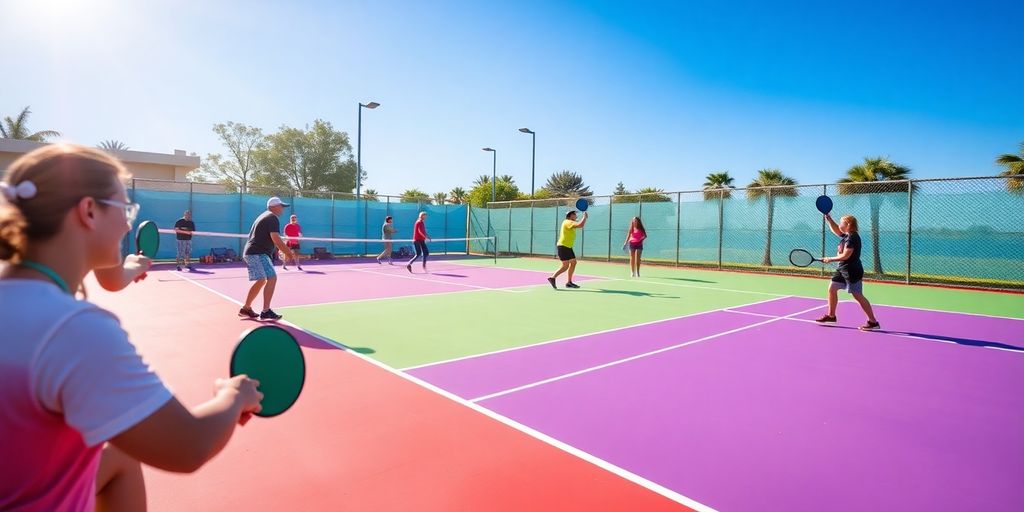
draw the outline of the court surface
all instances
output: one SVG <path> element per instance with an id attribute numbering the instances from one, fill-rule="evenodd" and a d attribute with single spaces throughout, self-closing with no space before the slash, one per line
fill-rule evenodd
<path id="1" fill-rule="evenodd" d="M 302 343 L 308 366 L 306 388 L 295 407 L 280 417 L 254 420 L 239 431 L 219 457 L 194 475 L 173 475 L 146 469 L 152 510 L 295 509 L 312 510 L 1024 510 L 1024 295 L 871 283 L 864 286 L 884 330 L 860 332 L 863 316 L 855 302 L 841 302 L 837 325 L 821 326 L 812 321 L 824 312 L 826 279 L 645 267 L 644 277 L 629 279 L 626 264 L 580 262 L 580 290 L 552 290 L 545 279 L 557 262 L 546 259 L 461 259 L 433 261 L 429 273 L 353 259 L 303 265 L 307 272 L 282 271 L 274 306 Z M 90 287 L 92 299 L 117 313 L 143 355 L 185 403 L 197 404 L 210 396 L 213 379 L 225 375 L 230 352 L 240 333 L 256 324 L 235 315 L 248 284 L 243 267 L 210 264 L 190 274 L 159 267 L 143 282 L 115 295 Z"/>

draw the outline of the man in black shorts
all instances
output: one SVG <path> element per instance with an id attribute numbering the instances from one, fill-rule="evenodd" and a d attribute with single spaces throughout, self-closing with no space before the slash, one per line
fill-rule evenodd
<path id="1" fill-rule="evenodd" d="M 560 233 L 556 248 L 556 252 L 561 263 L 560 268 L 552 276 L 547 279 L 553 288 L 557 289 L 556 278 L 564 272 L 568 272 L 568 278 L 565 286 L 568 288 L 580 288 L 572 280 L 577 261 L 573 249 L 577 229 L 582 229 L 587 221 L 588 215 L 585 211 L 580 221 L 576 222 L 577 216 L 576 211 L 569 211 L 566 216 L 561 226 Z"/>
<path id="2" fill-rule="evenodd" d="M 192 234 L 195 230 L 195 225 L 192 219 L 191 210 L 185 210 L 182 218 L 178 219 L 174 226 L 176 237 L 177 246 L 176 263 L 177 271 L 182 271 L 182 263 L 186 266 L 187 270 L 192 271 L 193 267 L 191 263 L 192 239 Z"/>

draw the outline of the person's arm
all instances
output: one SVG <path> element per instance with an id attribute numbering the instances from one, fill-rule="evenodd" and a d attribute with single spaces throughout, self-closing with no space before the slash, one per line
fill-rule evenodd
<path id="1" fill-rule="evenodd" d="M 826 214 L 824 217 L 829 226 L 830 230 L 837 236 L 842 236 L 842 232 L 841 232 L 837 223 L 832 219 L 830 215 Z"/>
<path id="2" fill-rule="evenodd" d="M 834 257 L 825 257 L 821 260 L 826 263 L 836 262 L 848 260 L 852 255 L 854 251 L 853 248 L 846 248 L 843 252 Z"/>
<path id="3" fill-rule="evenodd" d="M 168 471 L 184 473 L 194 472 L 220 452 L 232 435 L 236 424 L 244 424 L 252 414 L 260 410 L 259 404 L 263 396 L 257 389 L 259 382 L 243 376 L 237 376 L 230 379 L 218 379 L 214 398 L 188 411 L 175 397 L 145 419 L 110 440 L 112 444 L 130 456 L 148 465 Z"/>
<path id="4" fill-rule="evenodd" d="M 575 223 L 573 227 L 574 229 L 583 228 L 588 218 L 588 214 L 587 212 L 583 212 L 582 217 L 582 219 L 576 223 Z"/>
<path id="5" fill-rule="evenodd" d="M 273 243 L 282 253 L 287 254 L 291 251 L 284 242 L 280 234 L 273 230 L 270 234 Z"/>
<path id="6" fill-rule="evenodd" d="M 152 260 L 142 255 L 131 254 L 127 256 L 121 265 L 100 269 L 95 269 L 94 274 L 99 284 L 105 289 L 109 291 L 119 291 L 125 288 L 133 282 L 137 282 L 146 278 L 146 273 L 152 264 Z"/>

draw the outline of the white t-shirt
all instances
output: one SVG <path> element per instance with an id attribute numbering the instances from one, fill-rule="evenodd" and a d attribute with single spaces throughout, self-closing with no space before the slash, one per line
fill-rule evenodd
<path id="1" fill-rule="evenodd" d="M 141 359 L 114 315 L 86 301 L 78 301 L 47 281 L 16 279 L 0 279 L 0 401 L 3 405 L 0 424 L 0 510 L 90 510 L 94 508 L 96 472 L 103 443 L 132 427 L 156 411 L 172 398 L 171 393 Z"/>

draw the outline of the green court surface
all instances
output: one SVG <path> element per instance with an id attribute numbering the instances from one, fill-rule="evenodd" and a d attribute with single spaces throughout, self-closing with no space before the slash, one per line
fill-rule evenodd
<path id="1" fill-rule="evenodd" d="M 402 368 L 628 326 L 788 296 L 824 298 L 828 279 L 699 270 L 645 265 L 641 278 L 629 278 L 627 264 L 581 261 L 576 273 L 589 277 L 580 290 L 552 290 L 539 272 L 537 287 L 473 291 L 283 308 L 288 320 L 305 329 L 341 343 L 393 367 Z M 864 293 L 874 304 L 880 304 L 1019 318 L 1024 318 L 1024 295 L 867 282 Z M 548 258 L 499 259 L 498 266 L 546 273 L 557 267 L 557 262 Z M 842 291 L 839 300 L 849 299 Z"/>

